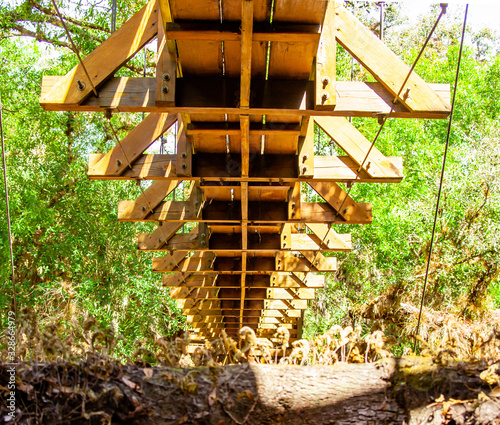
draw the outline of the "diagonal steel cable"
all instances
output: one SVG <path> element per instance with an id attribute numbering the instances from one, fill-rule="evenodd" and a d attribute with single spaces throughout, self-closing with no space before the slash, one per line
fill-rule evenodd
<path id="1" fill-rule="evenodd" d="M 465 13 L 462 30 L 460 47 L 455 78 L 454 92 L 452 100 L 450 116 L 448 124 L 445 147 L 442 164 L 438 194 L 437 198 L 431 239 L 424 281 L 421 298 L 420 307 L 416 331 L 416 335 L 419 335 L 421 320 L 428 277 L 431 259 L 435 237 L 435 233 L 438 215 L 443 183 L 446 163 L 451 131 L 456 96 L 458 89 L 458 85 L 460 70 L 466 26 L 468 11 L 468 4 L 466 4 Z M 415 339 L 414 348 L 415 352 L 417 348 L 417 339 Z"/>

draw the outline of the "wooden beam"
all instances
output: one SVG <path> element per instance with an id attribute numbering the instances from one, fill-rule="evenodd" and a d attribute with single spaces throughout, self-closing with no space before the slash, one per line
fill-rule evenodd
<path id="1" fill-rule="evenodd" d="M 130 209 L 137 204 L 133 201 L 120 201 L 118 205 L 118 216 L 120 221 L 142 221 L 146 222 L 169 221 L 192 222 L 205 222 L 213 226 L 219 224 L 229 230 L 225 233 L 242 233 L 242 217 L 239 211 L 235 213 L 231 208 L 239 208 L 239 202 L 232 202 L 216 201 L 205 204 L 202 210 L 196 208 L 190 201 L 168 201 L 162 202 L 155 208 L 153 213 L 148 213 L 144 218 L 141 210 L 135 212 Z M 249 202 L 248 207 L 250 211 L 250 220 L 252 225 L 247 228 L 254 229 L 252 234 L 263 234 L 268 226 L 263 225 L 277 225 L 283 223 L 298 223 L 302 222 L 323 223 L 367 224 L 372 222 L 371 209 L 371 204 L 354 203 L 359 210 L 359 215 L 350 212 L 351 207 L 348 202 L 342 209 L 344 216 L 336 211 L 329 203 L 322 202 L 314 203 L 302 203 L 301 219 L 287 219 L 287 204 L 280 202 Z M 346 207 L 350 210 L 345 211 Z"/>
<path id="2" fill-rule="evenodd" d="M 342 237 L 338 234 L 326 224 L 310 223 L 305 223 L 308 228 L 310 229 L 320 242 L 320 244 L 325 246 L 328 248 L 333 250 L 338 249 L 342 249 L 347 251 L 352 249 L 352 245 L 345 242 L 345 235 Z"/>
<path id="3" fill-rule="evenodd" d="M 390 92 L 393 97 L 397 95 L 401 88 L 403 83 L 409 72 L 410 68 L 354 16 L 345 9 L 340 3 L 336 3 L 336 24 L 337 30 L 336 37 L 338 42 L 350 53 Z M 450 105 L 425 83 L 414 71 L 397 99 L 412 112 L 442 111 L 444 113 L 450 113 Z"/>
<path id="4" fill-rule="evenodd" d="M 179 114 L 178 119 L 177 148 L 176 171 L 177 175 L 184 177 L 191 176 L 192 172 L 192 162 L 193 146 L 191 136 L 186 135 L 186 126 L 190 123 L 189 117 L 185 114 Z"/>
<path id="5" fill-rule="evenodd" d="M 372 211 L 371 204 L 361 203 L 355 202 L 338 184 L 313 181 L 309 181 L 308 183 L 336 212 L 340 216 L 347 222 L 360 223 L 368 223 L 372 221 Z"/>
<path id="6" fill-rule="evenodd" d="M 155 106 L 175 106 L 176 81 L 177 75 L 177 60 L 176 45 L 174 41 L 166 37 L 165 30 L 165 25 L 172 20 L 170 9 L 168 2 L 164 2 L 159 0 L 161 5 L 158 14 L 158 22 L 157 53 L 156 76 Z"/>
<path id="7" fill-rule="evenodd" d="M 127 202 L 125 209 L 119 209 L 118 216 L 118 220 L 123 220 L 129 217 L 141 217 L 142 221 L 177 187 L 181 180 L 167 180 L 163 181 L 154 181 L 135 201 Z"/>
<path id="8" fill-rule="evenodd" d="M 315 117 L 315 121 L 339 147 L 341 147 L 347 154 L 351 158 L 365 171 L 371 178 L 397 178 L 402 176 L 397 167 L 392 164 L 363 134 L 346 119 L 341 117 Z"/>
<path id="9" fill-rule="evenodd" d="M 240 75 L 241 79 L 240 88 L 240 108 L 245 109 L 249 108 L 250 102 L 251 65 L 252 63 L 252 47 L 253 25 L 253 9 L 254 5 L 253 0 L 242 0 L 241 5 L 241 68 Z"/>
<path id="10" fill-rule="evenodd" d="M 334 110 L 336 103 L 336 93 L 335 89 L 336 71 L 336 55 L 335 0 L 327 2 L 325 14 L 323 22 L 320 40 L 318 46 L 315 65 L 315 110 Z"/>
<path id="11" fill-rule="evenodd" d="M 326 181 L 343 182 L 352 181 L 368 183 L 399 183 L 403 178 L 371 178 L 363 171 L 359 174 L 355 173 L 359 166 L 350 158 L 346 156 L 314 156 L 314 175 L 312 179 L 306 178 L 299 178 L 296 173 L 296 156 L 291 156 L 289 162 L 286 155 L 262 155 L 259 161 L 267 163 L 258 176 L 251 173 L 249 177 L 233 176 L 225 170 L 220 168 L 219 163 L 224 161 L 225 155 L 193 155 L 196 165 L 193 176 L 188 177 L 184 180 L 198 180 L 202 178 L 207 181 L 229 181 L 236 182 L 240 181 L 276 183 L 288 183 L 302 181 Z M 153 154 L 143 155 L 134 162 L 131 170 L 126 170 L 118 176 L 111 174 L 93 173 L 92 166 L 102 158 L 102 154 L 90 154 L 89 159 L 89 169 L 88 178 L 93 179 L 131 180 L 142 179 L 160 180 L 165 179 L 179 179 L 176 170 L 176 157 L 171 155 L 163 155 Z M 401 158 L 393 157 L 387 159 L 402 172 L 403 167 Z"/>
<path id="12" fill-rule="evenodd" d="M 211 235 L 208 247 L 205 239 L 193 234 L 177 234 L 172 237 L 159 249 L 156 243 L 151 243 L 151 234 L 145 233 L 138 234 L 138 249 L 142 251 L 170 251 L 174 250 L 189 251 L 203 251 L 210 250 L 218 252 L 229 252 L 240 255 L 244 252 L 267 252 L 271 254 L 283 250 L 301 251 L 305 250 L 330 251 L 348 251 L 352 249 L 351 239 L 350 234 L 339 234 L 340 239 L 334 241 L 330 241 L 330 245 L 326 246 L 318 237 L 310 234 L 291 234 L 291 243 L 285 247 L 280 247 L 280 235 L 270 234 L 263 234 L 257 241 L 252 234 L 246 251 L 241 248 L 241 235 L 235 235 L 215 234 Z"/>
<path id="13" fill-rule="evenodd" d="M 167 23 L 166 30 L 167 36 L 173 40 L 196 40 L 219 41 L 240 41 L 245 35 L 245 30 L 238 23 L 196 22 Z M 319 26 L 312 24 L 272 24 L 256 23 L 249 26 L 251 32 L 247 36 L 251 42 L 266 42 L 270 41 L 275 42 L 300 43 L 317 43 L 320 36 Z M 245 9 L 241 16 L 245 16 Z M 242 25 L 246 19 L 242 18 Z"/>
<path id="14" fill-rule="evenodd" d="M 315 110 L 315 81 L 279 80 L 267 80 L 253 79 L 251 83 L 252 91 L 255 95 L 251 100 L 249 110 L 244 112 L 234 104 L 234 97 L 239 98 L 239 79 L 197 78 L 179 78 L 176 82 L 176 107 L 159 107 L 155 103 L 156 78 L 117 77 L 105 82 L 100 89 L 99 98 L 91 97 L 79 105 L 73 105 L 50 102 L 42 104 L 43 110 L 66 111 L 92 111 L 97 112 L 108 109 L 118 112 L 156 112 L 212 114 L 238 114 L 243 113 L 256 114 L 298 116 L 308 115 L 325 116 L 375 117 L 391 113 L 391 117 L 406 118 L 421 118 L 444 119 L 449 115 L 449 110 L 445 108 L 427 111 L 411 111 L 399 103 L 392 105 L 393 95 L 379 83 L 349 82 L 336 81 L 337 102 L 334 110 Z M 428 84 L 446 103 L 450 101 L 450 84 Z M 44 76 L 42 80 L 42 95 L 51 90 L 63 77 L 51 76 Z"/>
<path id="15" fill-rule="evenodd" d="M 163 113 L 151 113 L 134 128 L 123 140 L 107 153 L 101 156 L 98 161 L 89 161 L 89 165 L 88 174 L 95 177 L 102 176 L 120 176 L 123 172 L 129 168 L 129 163 L 134 163 L 152 143 L 153 143 L 175 123 L 177 119 L 175 115 Z"/>
<path id="16" fill-rule="evenodd" d="M 63 77 L 50 90 L 43 93 L 40 99 L 40 105 L 77 106 L 92 93 L 92 84 L 97 87 L 120 68 L 157 34 L 158 24 L 158 5 L 156 0 L 151 0 L 141 10 L 134 15 L 82 61 L 92 81 L 89 81 L 81 63 L 76 66 Z M 77 80 L 83 83 L 83 89 L 78 88 Z"/>
<path id="17" fill-rule="evenodd" d="M 196 252 L 190 257 L 184 258 L 179 262 L 172 261 L 170 254 L 165 257 L 157 257 L 153 258 L 153 271 L 163 272 L 176 271 L 186 273 L 196 271 L 204 272 L 213 270 L 213 266 L 215 255 L 211 252 Z"/>
<path id="18" fill-rule="evenodd" d="M 291 188 L 289 193 L 288 210 L 288 220 L 301 220 L 301 182 L 296 182 L 291 184 Z"/>
<path id="19" fill-rule="evenodd" d="M 302 132 L 298 140 L 298 163 L 299 177 L 308 179 L 314 177 L 314 121 L 308 117 L 303 117 Z"/>

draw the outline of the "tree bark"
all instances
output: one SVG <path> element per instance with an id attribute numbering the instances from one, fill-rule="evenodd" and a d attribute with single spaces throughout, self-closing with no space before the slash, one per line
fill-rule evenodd
<path id="1" fill-rule="evenodd" d="M 80 363 L 54 363 L 31 365 L 17 364 L 16 423 L 30 424 L 47 423 L 98 424 L 102 423 L 125 424 L 156 424 L 160 425 L 201 424 L 225 425 L 234 424 L 420 424 L 454 423 L 459 424 L 487 424 L 500 423 L 500 399 L 485 395 L 491 391 L 478 376 L 487 365 L 467 363 L 440 366 L 425 358 L 387 359 L 376 363 L 362 364 L 339 364 L 332 366 L 283 366 L 251 364 L 210 368 L 195 368 L 177 369 L 160 367 L 148 368 L 121 364 L 97 358 Z M 0 368 L 0 390 L 6 391 L 8 379 L 8 367 L 4 363 Z M 8 412 L 4 403 L 0 407 L 0 417 L 4 417 Z"/>

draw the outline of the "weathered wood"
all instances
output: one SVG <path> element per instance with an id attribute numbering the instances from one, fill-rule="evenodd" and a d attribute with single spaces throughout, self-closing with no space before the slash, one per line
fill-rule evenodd
<path id="1" fill-rule="evenodd" d="M 97 401 L 85 405 L 86 415 L 101 416 L 103 411 L 109 411 L 112 423 L 127 423 L 143 421 L 143 411 L 137 412 L 137 406 L 148 406 L 148 420 L 158 424 L 177 423 L 195 424 L 200 422 L 201 417 L 206 424 L 237 423 L 250 425 L 271 424 L 354 424 L 383 423 L 387 425 L 441 423 L 445 417 L 456 423 L 493 424 L 500 418 L 500 408 L 493 395 L 486 396 L 491 390 L 478 376 L 485 366 L 462 362 L 444 367 L 432 362 L 431 358 L 401 358 L 363 364 L 338 363 L 332 366 L 281 366 L 254 364 L 219 367 L 214 375 L 214 367 L 182 368 L 155 367 L 150 369 L 152 375 L 146 375 L 143 367 L 128 365 L 110 368 L 107 375 L 93 373 L 94 360 L 87 360 L 82 366 L 93 377 L 85 382 Z M 17 365 L 23 384 L 15 390 L 19 398 L 26 401 L 23 405 L 23 420 L 43 424 L 56 423 L 61 415 L 68 415 L 81 408 L 81 400 L 72 395 L 81 388 L 81 368 L 73 363 L 59 362 L 50 364 Z M 42 395 L 36 385 L 54 387 L 54 377 L 58 377 L 58 385 L 68 391 L 47 391 Z M 8 376 L 8 365 L 1 365 L 1 376 Z M 77 425 L 89 422 L 83 417 L 73 421 Z M 4 403 L 0 408 L 3 417 L 8 411 Z M 106 394 L 122 394 L 119 398 L 110 399 Z M 442 394 L 446 403 L 435 402 Z M 284 355 L 278 351 L 279 358 Z"/>
<path id="2" fill-rule="evenodd" d="M 410 70 L 411 69 L 378 38 L 344 7 L 340 3 L 336 3 L 336 24 L 337 30 L 336 37 L 338 42 L 348 51 L 382 84 L 389 90 L 393 97 L 400 93 L 397 99 L 412 112 L 418 112 L 441 111 L 449 115 L 450 105 L 433 90 L 413 71 L 405 87 L 401 87 Z"/>
<path id="3" fill-rule="evenodd" d="M 257 114 L 299 116 L 307 115 L 322 116 L 339 116 L 372 117 L 391 113 L 391 117 L 406 118 L 422 118 L 443 119 L 448 116 L 449 110 L 421 111 L 410 112 L 403 104 L 392 105 L 393 95 L 379 83 L 349 82 L 336 81 L 337 102 L 334 110 L 314 110 L 314 82 L 307 81 L 281 80 L 274 79 L 268 81 L 252 80 L 253 92 L 257 94 L 251 100 L 249 109 L 244 113 Z M 188 113 L 237 114 L 243 111 L 235 106 L 234 97 L 239 97 L 239 79 L 193 78 L 185 77 L 176 80 L 176 107 L 158 107 L 155 103 L 156 78 L 147 78 L 117 77 L 105 82 L 100 89 L 99 98 L 91 97 L 79 105 L 52 103 L 41 104 L 44 110 L 83 111 L 92 111 L 97 112 L 107 109 L 119 112 L 151 112 Z M 450 101 L 450 84 L 428 84 L 446 103 Z M 62 77 L 52 76 L 44 76 L 42 80 L 42 95 L 52 89 Z"/>
<path id="4" fill-rule="evenodd" d="M 81 64 L 77 65 L 63 77 L 48 91 L 42 93 L 40 100 L 42 106 L 50 105 L 77 106 L 92 93 L 92 84 L 98 88 L 107 78 L 111 76 L 157 34 L 158 24 L 158 5 L 156 0 L 151 0 L 141 10 L 134 15 L 90 54 L 84 58 L 83 62 L 91 80 L 89 81 Z M 77 79 L 85 85 L 82 90 L 78 89 Z"/>

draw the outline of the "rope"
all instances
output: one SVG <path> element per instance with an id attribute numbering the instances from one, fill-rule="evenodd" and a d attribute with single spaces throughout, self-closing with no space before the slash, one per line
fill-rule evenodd
<path id="1" fill-rule="evenodd" d="M 13 248 L 12 240 L 11 223 L 9 201 L 6 167 L 5 151 L 4 136 L 3 128 L 2 107 L 1 94 L 0 97 L 0 128 L 2 151 L 3 170 L 4 180 L 4 185 L 6 206 L 7 218 L 8 231 L 9 243 L 10 255 L 11 271 L 12 285 L 13 305 L 15 316 L 17 318 L 17 309 L 16 290 L 14 269 Z"/>
<path id="2" fill-rule="evenodd" d="M 428 277 L 434 241 L 440 201 L 444 177 L 447 156 L 449 144 L 452 123 L 457 90 L 458 90 L 458 84 L 460 69 L 465 33 L 468 11 L 468 4 L 466 4 L 465 13 L 461 37 L 461 41 L 455 79 L 455 87 L 452 100 L 450 116 L 448 124 L 447 134 L 443 159 L 439 186 L 434 218 L 431 240 L 422 293 L 419 313 L 416 334 L 419 335 L 421 320 Z M 415 352 L 417 348 L 417 340 L 415 340 L 414 347 Z"/>
<path id="3" fill-rule="evenodd" d="M 92 86 L 92 90 L 95 96 L 99 97 L 98 93 L 89 74 L 81 57 L 78 49 L 74 43 L 70 33 L 56 4 L 55 0 L 52 0 L 52 3 L 54 6 L 57 14 L 65 31 L 74 51 L 76 54 L 80 63 L 83 68 L 87 78 Z M 79 80 L 77 80 L 77 83 L 80 84 Z"/>

